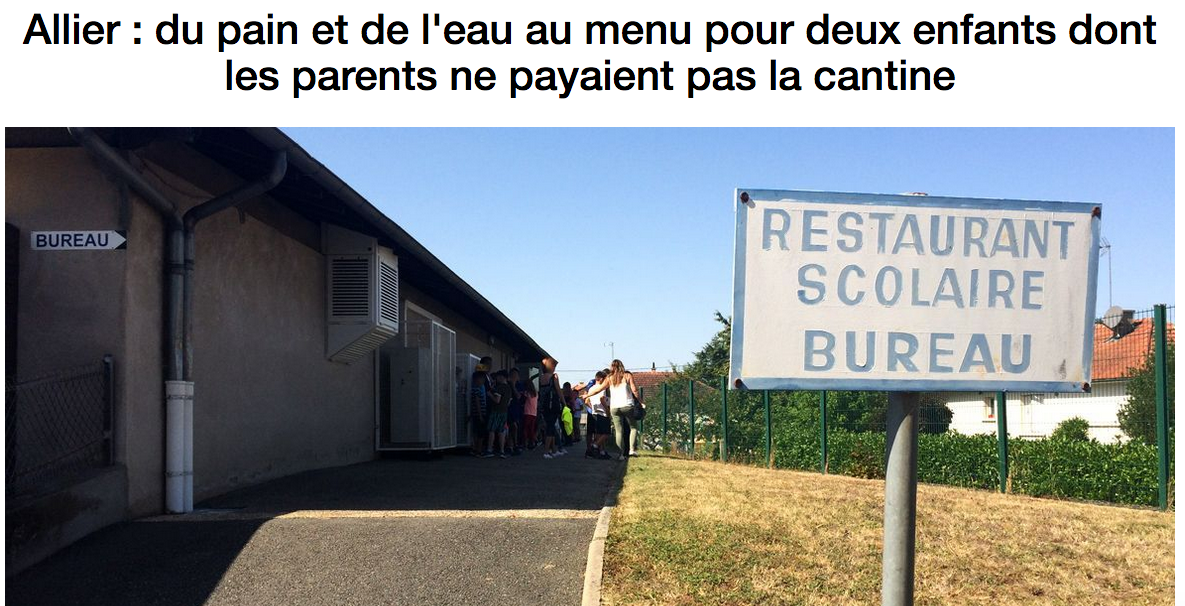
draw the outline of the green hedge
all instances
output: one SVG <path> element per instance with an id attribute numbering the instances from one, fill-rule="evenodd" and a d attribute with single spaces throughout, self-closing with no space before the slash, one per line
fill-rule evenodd
<path id="1" fill-rule="evenodd" d="M 1104 501 L 1123 504 L 1155 506 L 1157 502 L 1157 455 L 1155 447 L 1132 441 L 1122 444 L 1044 439 L 1030 440 L 1012 439 L 1009 444 L 1011 492 L 1036 496 Z M 918 473 L 921 482 L 994 490 L 999 488 L 997 444 L 995 435 L 919 434 Z M 829 473 L 868 478 L 884 478 L 885 434 L 877 432 L 853 432 L 834 430 L 829 433 Z M 775 464 L 781 468 L 818 470 L 819 450 L 817 430 L 801 426 L 795 431 L 777 431 L 775 435 Z"/>
<path id="2" fill-rule="evenodd" d="M 1014 440 L 1010 442 L 1010 471 L 1013 492 L 1035 496 L 1046 496 L 1083 499 L 1129 504 L 1155 506 L 1158 499 L 1157 448 L 1133 440 L 1123 444 L 1103 444 L 1094 441 L 1044 440 Z"/>
<path id="3" fill-rule="evenodd" d="M 1010 488 L 1013 493 L 1047 497 L 1079 499 L 1148 506 L 1157 506 L 1157 448 L 1136 440 L 1121 444 L 1105 444 L 1094 441 L 1055 439 L 1014 439 L 1010 441 Z M 829 395 L 829 473 L 868 478 L 884 478 L 885 433 L 870 428 L 883 425 L 883 414 L 876 414 L 879 395 L 853 392 Z M 919 433 L 918 474 L 921 482 L 991 490 L 1000 488 L 996 436 L 949 433 Z M 818 392 L 778 392 L 770 394 L 775 467 L 819 471 L 820 461 Z M 764 464 L 765 429 L 763 403 L 759 392 L 730 392 L 729 397 L 729 461 Z M 719 393 L 696 387 L 696 458 L 719 458 L 722 426 L 719 422 Z M 673 450 L 686 452 L 689 445 L 686 385 L 673 384 L 669 389 L 667 442 Z M 651 405 L 643 433 L 647 444 L 656 448 L 661 442 L 661 397 L 647 397 Z"/>

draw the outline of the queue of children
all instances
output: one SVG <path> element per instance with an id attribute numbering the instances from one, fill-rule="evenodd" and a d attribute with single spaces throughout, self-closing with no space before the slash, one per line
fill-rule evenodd
<path id="1" fill-rule="evenodd" d="M 518 456 L 542 446 L 544 459 L 566 456 L 568 447 L 583 440 L 586 444 L 585 458 L 612 459 L 604 447 L 612 433 L 620 453 L 619 459 L 636 455 L 637 434 L 633 429 L 634 406 L 643 406 L 632 377 L 620 360 L 613 360 L 610 367 L 596 373 L 593 379 L 574 385 L 560 382 L 556 371 L 557 361 L 551 357 L 543 360 L 537 388 L 534 380 L 522 381 L 516 368 L 491 373 L 492 357 L 481 358 L 470 382 L 469 413 L 472 436 L 471 454 L 485 458 Z M 580 427 L 582 418 L 585 424 L 583 436 Z"/>

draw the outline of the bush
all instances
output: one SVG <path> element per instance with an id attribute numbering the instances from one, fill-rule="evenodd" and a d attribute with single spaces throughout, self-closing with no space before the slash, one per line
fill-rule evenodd
<path id="1" fill-rule="evenodd" d="M 871 479 L 884 477 L 885 435 L 881 433 L 865 432 L 853 432 L 839 429 L 828 432 L 828 469 L 831 473 Z M 815 448 L 816 470 L 818 463 L 818 444 Z"/>
<path id="2" fill-rule="evenodd" d="M 1089 423 L 1084 419 L 1080 417 L 1072 417 L 1061 422 L 1052 433 L 1050 437 L 1053 440 L 1086 441 L 1090 440 L 1088 433 L 1089 427 Z"/>
<path id="3" fill-rule="evenodd" d="M 1046 496 L 1092 500 L 1138 505 L 1156 506 L 1158 497 L 1157 456 L 1156 448 L 1134 440 L 1120 444 L 1103 444 L 1096 441 L 1082 441 L 1045 439 L 1041 440 L 1017 440 L 1010 442 L 1010 460 L 1013 492 L 1035 496 Z"/>
<path id="4" fill-rule="evenodd" d="M 1103 501 L 1124 504 L 1153 506 L 1157 504 L 1156 448 L 1135 440 L 1122 444 L 1104 444 L 1096 441 L 1052 438 L 1032 440 L 1010 440 L 1011 492 L 1025 495 Z M 998 445 L 995 435 L 945 434 L 919 434 L 918 477 L 920 482 L 993 490 L 999 487 Z M 885 436 L 883 432 L 853 432 L 837 429 L 829 433 L 829 473 L 865 478 L 884 478 Z M 776 427 L 775 460 L 779 468 L 817 470 L 819 465 L 818 426 L 787 426 Z"/>
<path id="5" fill-rule="evenodd" d="M 1157 448 L 1137 440 L 1122 444 L 1104 444 L 1086 438 L 1086 421 L 1076 418 L 1061 423 L 1052 438 L 1035 440 L 1015 439 L 1010 441 L 1010 491 L 1020 494 L 1152 506 L 1157 504 Z M 885 458 L 884 413 L 871 393 L 832 398 L 829 392 L 828 473 L 866 478 L 883 478 Z M 918 436 L 918 477 L 921 482 L 997 491 L 1000 483 L 996 436 L 920 432 Z M 774 459 L 777 468 L 818 471 L 820 463 L 818 392 L 770 392 Z M 759 391 L 729 393 L 729 461 L 764 464 L 764 409 Z M 720 450 L 712 448 L 722 436 L 717 395 L 696 389 L 696 456 L 714 459 Z M 685 384 L 671 383 L 669 403 L 668 440 L 674 450 L 686 449 L 689 440 Z M 648 444 L 658 445 L 661 433 L 661 407 L 653 407 L 646 420 L 644 434 Z M 932 427 L 941 428 L 950 420 L 941 402 L 932 403 Z"/>
<path id="6" fill-rule="evenodd" d="M 995 489 L 999 487 L 999 475 L 997 441 L 995 435 L 963 435 L 954 433 L 935 435 L 919 434 L 918 468 L 919 481 L 972 488 Z"/>

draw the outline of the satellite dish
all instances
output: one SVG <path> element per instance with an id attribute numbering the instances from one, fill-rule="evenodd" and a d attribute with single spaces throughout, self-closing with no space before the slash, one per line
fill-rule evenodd
<path id="1" fill-rule="evenodd" d="M 1118 339 L 1130 333 L 1135 330 L 1135 325 L 1133 321 L 1134 315 L 1134 311 L 1124 309 L 1120 306 L 1113 306 L 1106 311 L 1104 316 L 1101 320 L 1103 324 L 1112 330 L 1114 338 Z"/>
<path id="2" fill-rule="evenodd" d="M 1123 310 L 1121 306 L 1112 306 L 1107 310 L 1102 318 L 1102 323 L 1112 330 L 1122 322 Z"/>

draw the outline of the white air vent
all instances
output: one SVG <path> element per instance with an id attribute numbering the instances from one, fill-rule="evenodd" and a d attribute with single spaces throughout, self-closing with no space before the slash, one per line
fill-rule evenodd
<path id="1" fill-rule="evenodd" d="M 398 258 L 389 250 L 378 246 L 374 238 L 325 223 L 324 236 L 327 265 L 328 313 L 327 355 L 331 361 L 350 363 L 372 352 L 398 332 Z"/>

